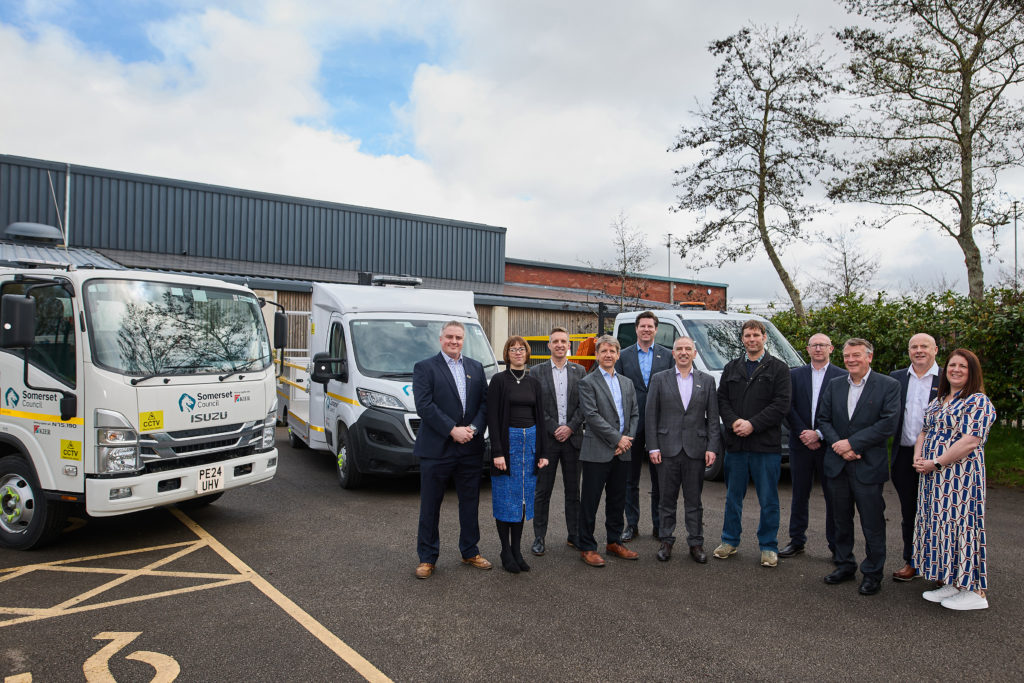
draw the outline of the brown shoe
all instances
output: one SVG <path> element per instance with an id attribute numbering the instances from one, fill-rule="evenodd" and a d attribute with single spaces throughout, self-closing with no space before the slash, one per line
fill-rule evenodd
<path id="1" fill-rule="evenodd" d="M 431 563 L 419 563 L 415 570 L 415 576 L 419 579 L 426 579 L 430 577 L 435 569 L 435 565 Z"/>
<path id="2" fill-rule="evenodd" d="M 581 551 L 581 559 L 590 566 L 595 567 L 605 567 L 605 560 L 595 551 Z"/>
<path id="3" fill-rule="evenodd" d="M 460 561 L 464 563 L 483 570 L 488 570 L 492 568 L 493 564 L 486 559 L 481 555 L 479 554 L 469 558 L 464 558 Z"/>
<path id="4" fill-rule="evenodd" d="M 606 545 L 606 552 L 622 559 L 631 560 L 637 560 L 639 556 L 638 552 L 632 551 L 617 543 L 611 543 Z"/>
<path id="5" fill-rule="evenodd" d="M 905 582 L 909 582 L 918 576 L 917 572 L 910 564 L 906 564 L 902 569 L 892 573 L 892 577 L 894 581 Z"/>

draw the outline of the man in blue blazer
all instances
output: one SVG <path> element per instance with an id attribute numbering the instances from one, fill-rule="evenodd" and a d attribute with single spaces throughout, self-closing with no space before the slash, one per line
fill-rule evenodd
<path id="1" fill-rule="evenodd" d="M 854 556 L 854 505 L 860 517 L 866 556 L 860 567 L 864 577 L 858 591 L 863 595 L 874 595 L 880 590 L 886 555 L 886 543 L 883 486 L 889 477 L 887 439 L 895 433 L 899 415 L 899 383 L 891 377 L 871 371 L 870 364 L 873 357 L 873 346 L 866 340 L 852 337 L 844 344 L 843 357 L 849 376 L 834 379 L 825 390 L 817 418 L 817 426 L 827 447 L 824 462 L 826 482 L 832 496 L 835 516 L 835 570 L 824 579 L 827 584 L 838 584 L 855 578 L 857 565 Z"/>
<path id="2" fill-rule="evenodd" d="M 629 471 L 626 487 L 625 516 L 625 529 L 622 535 L 622 542 L 628 542 L 637 535 L 640 514 L 639 493 L 639 482 L 644 461 L 649 461 L 646 443 L 645 416 L 647 395 L 651 377 L 658 372 L 674 367 L 671 350 L 654 343 L 659 321 L 652 311 L 643 311 L 635 318 L 636 344 L 623 349 L 615 367 L 616 372 L 622 374 L 633 382 L 639 408 L 639 422 L 632 447 Z M 651 516 L 654 536 L 659 538 L 659 512 L 660 490 L 656 464 L 649 464 L 651 487 Z"/>
<path id="3" fill-rule="evenodd" d="M 421 500 L 417 542 L 417 550 L 420 562 L 415 571 L 416 578 L 426 579 L 433 573 L 439 552 L 439 513 L 448 479 L 454 478 L 459 504 L 460 532 L 459 547 L 463 563 L 482 569 L 491 569 L 491 563 L 480 555 L 478 545 L 479 537 L 478 506 L 484 444 L 483 435 L 486 422 L 486 380 L 483 367 L 479 362 L 462 355 L 465 330 L 463 324 L 452 320 L 443 327 L 440 339 L 441 352 L 414 365 L 413 390 L 416 409 L 421 421 L 414 446 L 414 454 L 420 463 Z"/>
<path id="4" fill-rule="evenodd" d="M 789 430 L 789 456 L 792 490 L 789 530 L 790 542 L 779 551 L 779 557 L 788 558 L 803 552 L 807 539 L 806 535 L 809 519 L 809 499 L 815 476 L 822 488 L 825 501 L 825 519 L 826 537 L 830 552 L 835 553 L 834 523 L 831 497 L 825 483 L 823 467 L 825 449 L 819 432 L 814 429 L 815 418 L 819 407 L 822 391 L 834 378 L 846 375 L 846 371 L 830 363 L 830 356 L 834 348 L 828 335 L 817 333 L 808 340 L 807 350 L 811 363 L 791 369 L 791 401 L 787 419 Z"/>
<path id="5" fill-rule="evenodd" d="M 934 337 L 923 332 L 911 336 L 908 345 L 908 352 L 911 362 L 909 367 L 894 371 L 890 375 L 900 383 L 901 391 L 900 417 L 891 452 L 891 469 L 892 481 L 899 497 L 901 506 L 903 551 L 904 566 L 892 574 L 894 581 L 909 581 L 917 577 L 917 570 L 912 565 L 914 524 L 917 510 L 917 500 L 919 475 L 913 467 L 914 446 L 922 429 L 925 408 L 937 396 L 940 374 L 936 359 L 938 349 Z"/>

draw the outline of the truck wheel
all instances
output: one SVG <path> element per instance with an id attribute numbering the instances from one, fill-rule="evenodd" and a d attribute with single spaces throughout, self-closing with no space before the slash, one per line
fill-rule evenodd
<path id="1" fill-rule="evenodd" d="M 337 473 L 340 486 L 345 489 L 351 489 L 358 488 L 362 480 L 362 475 L 357 469 L 354 460 L 354 451 L 347 430 L 343 425 L 339 424 L 337 440 Z"/>
<path id="2" fill-rule="evenodd" d="M 7 456 L 0 459 L 0 546 L 13 549 L 29 549 L 43 545 L 53 540 L 63 529 L 66 518 L 66 508 L 58 502 L 48 501 L 37 481 L 30 465 L 19 456 Z"/>
<path id="3" fill-rule="evenodd" d="M 180 501 L 176 504 L 180 509 L 193 510 L 201 508 L 213 503 L 221 497 L 224 491 L 214 493 L 187 500 Z"/>
<path id="4" fill-rule="evenodd" d="M 291 426 L 288 429 L 288 438 L 290 446 L 295 449 L 300 450 L 307 448 L 306 443 L 292 431 Z"/>

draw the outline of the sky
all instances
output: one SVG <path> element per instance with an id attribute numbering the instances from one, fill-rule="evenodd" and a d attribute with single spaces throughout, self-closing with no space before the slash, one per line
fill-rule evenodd
<path id="1" fill-rule="evenodd" d="M 665 235 L 681 236 L 696 227 L 699 216 L 669 211 L 676 201 L 673 171 L 694 158 L 669 151 L 681 126 L 694 124 L 696 103 L 709 101 L 716 64 L 706 45 L 751 24 L 801 24 L 831 45 L 830 30 L 855 22 L 829 0 L 718 0 L 548 1 L 462 0 L 3 0 L 0 4 L 0 153 L 468 221 L 505 227 L 507 257 L 577 265 L 613 263 L 611 224 L 620 214 L 652 247 L 649 273 L 727 283 L 732 303 L 787 301 L 781 283 L 762 251 L 752 261 L 698 269 L 695 262 L 668 252 Z M 966 290 L 966 273 L 957 244 L 934 229 L 904 223 L 893 229 L 856 233 L 860 248 L 880 262 L 874 286 L 895 293 L 949 285 Z M 827 248 L 811 242 L 786 248 L 782 260 L 800 283 L 821 275 Z M 825 234 L 851 229 L 870 208 L 822 203 L 827 210 L 812 226 Z M 985 263 L 989 283 L 1013 268 L 1013 226 L 996 236 L 998 260 Z M 1005 180 L 1007 193 L 1024 198 L 1024 176 L 1014 173 Z M 993 239 L 981 238 L 987 254 Z"/>

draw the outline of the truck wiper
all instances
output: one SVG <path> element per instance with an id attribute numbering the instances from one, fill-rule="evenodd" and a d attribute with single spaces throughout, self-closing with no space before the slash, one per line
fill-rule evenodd
<path id="1" fill-rule="evenodd" d="M 228 378 L 251 367 L 255 362 L 264 360 L 263 356 L 250 359 L 237 366 L 233 366 L 231 371 L 218 377 L 219 381 L 223 382 Z"/>
<path id="2" fill-rule="evenodd" d="M 377 377 L 381 378 L 394 379 L 398 379 L 411 378 L 414 374 L 411 372 L 391 372 L 389 373 L 382 373 Z"/>
<path id="3" fill-rule="evenodd" d="M 134 386 L 142 382 L 158 377 L 162 377 L 165 384 L 169 383 L 169 379 L 167 370 L 197 369 L 201 366 L 195 365 L 178 365 L 174 366 L 165 366 L 161 372 L 156 372 L 136 378 L 130 379 L 130 384 Z"/>

